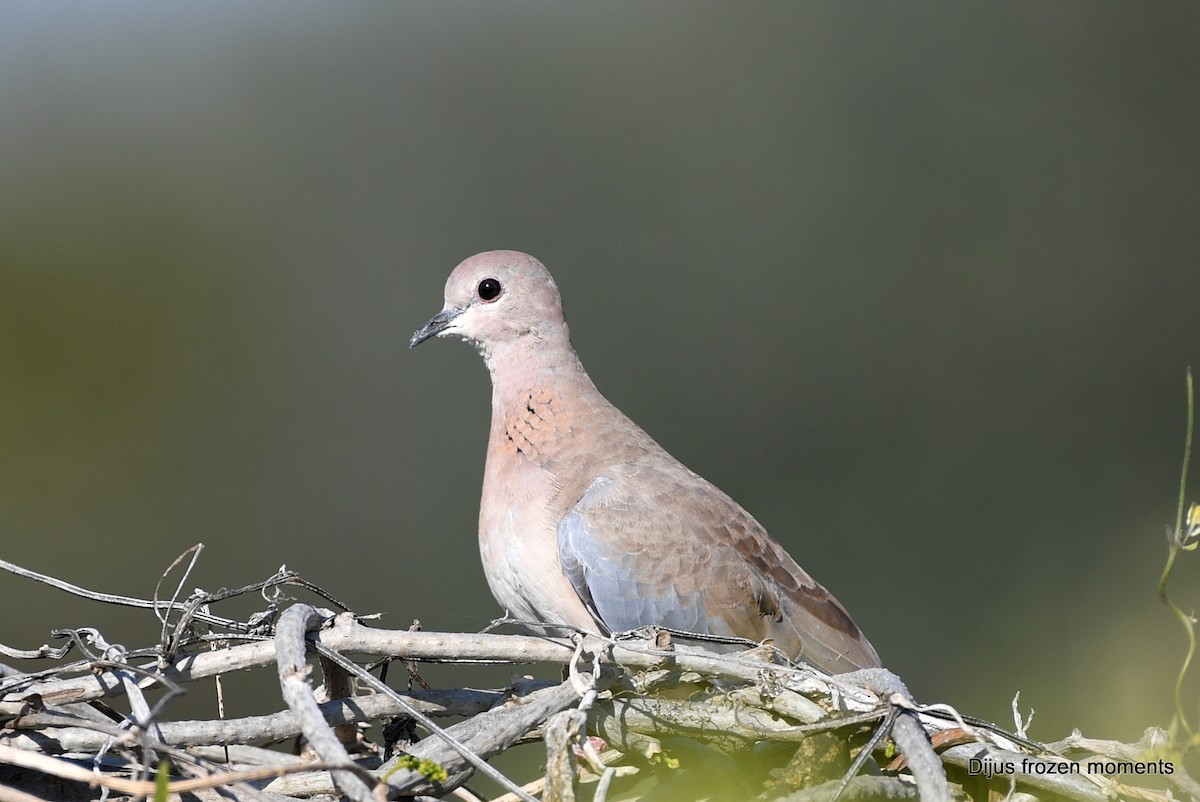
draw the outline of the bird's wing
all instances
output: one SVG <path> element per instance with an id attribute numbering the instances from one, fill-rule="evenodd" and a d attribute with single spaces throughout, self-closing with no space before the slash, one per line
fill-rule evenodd
<path id="1" fill-rule="evenodd" d="M 629 465 L 600 474 L 563 516 L 557 528 L 559 556 L 565 575 L 599 624 L 613 632 L 654 625 L 695 633 L 773 641 L 783 651 L 834 671 L 878 665 L 878 656 L 838 601 L 799 567 L 746 511 L 708 482 L 676 463 Z"/>

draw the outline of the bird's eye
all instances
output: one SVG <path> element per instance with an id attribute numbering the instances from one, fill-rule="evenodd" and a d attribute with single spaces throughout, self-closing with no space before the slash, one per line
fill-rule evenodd
<path id="1" fill-rule="evenodd" d="M 477 288 L 477 292 L 480 299 L 485 302 L 493 302 L 500 296 L 502 289 L 500 282 L 494 278 L 485 278 L 479 284 Z"/>

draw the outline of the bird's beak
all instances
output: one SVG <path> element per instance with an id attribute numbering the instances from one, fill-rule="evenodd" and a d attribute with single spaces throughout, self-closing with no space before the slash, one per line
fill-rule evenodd
<path id="1" fill-rule="evenodd" d="M 450 308 L 446 308 L 439 312 L 413 334 L 409 342 L 409 347 L 413 348 L 426 340 L 439 335 L 448 329 L 456 318 L 461 314 L 463 310 Z"/>

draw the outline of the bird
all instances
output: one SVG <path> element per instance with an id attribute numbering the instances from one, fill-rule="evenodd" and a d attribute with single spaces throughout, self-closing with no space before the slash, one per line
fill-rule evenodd
<path id="1" fill-rule="evenodd" d="M 721 490 L 683 465 L 598 391 L 572 346 L 558 287 L 547 268 L 536 258 L 518 251 L 498 250 L 473 255 L 454 268 L 445 284 L 444 307 L 410 337 L 410 349 L 432 338 L 459 337 L 476 347 L 489 370 L 492 386 L 492 410 L 479 515 L 479 544 L 485 577 L 496 601 L 517 620 L 555 624 L 605 636 L 650 627 L 703 636 L 768 643 L 791 658 L 834 674 L 881 666 L 877 653 L 841 603 L 804 571 L 755 518 Z"/>

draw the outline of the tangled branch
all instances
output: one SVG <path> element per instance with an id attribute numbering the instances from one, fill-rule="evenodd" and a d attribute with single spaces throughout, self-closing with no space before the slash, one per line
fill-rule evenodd
<path id="1" fill-rule="evenodd" d="M 886 798 L 954 799 L 1015 789 L 1038 798 L 1098 800 L 1119 796 L 1167 802 L 1167 794 L 1082 770 L 1089 756 L 1135 755 L 1137 747 L 1085 739 L 1078 735 L 1058 744 L 1038 744 L 947 708 L 917 705 L 898 677 L 880 669 L 835 676 L 789 663 L 768 646 L 723 654 L 683 643 L 661 629 L 612 638 L 449 633 L 377 629 L 348 612 L 335 613 L 285 599 L 281 588 L 300 585 L 335 600 L 287 570 L 245 588 L 164 601 L 96 593 L 1 562 L 0 566 L 92 601 L 140 606 L 155 611 L 157 644 L 133 649 L 110 643 L 95 629 L 56 631 L 68 645 L 24 650 L 0 646 L 10 660 L 55 659 L 60 665 L 40 672 L 0 669 L 0 800 L 167 798 L 276 800 L 338 795 L 361 802 L 407 796 L 477 798 L 464 783 L 485 773 L 506 789 L 505 801 L 601 799 L 642 795 L 646 782 L 677 790 L 680 798 L 791 800 Z M 170 702 L 185 686 L 235 671 L 273 669 L 278 677 L 281 705 L 270 715 L 184 720 L 169 717 Z M 494 690 L 412 688 L 397 691 L 349 655 L 418 666 L 425 663 L 565 666 L 561 681 L 523 679 Z M 522 786 L 487 763 L 497 754 L 531 741 L 544 741 L 546 774 Z M 219 600 L 261 592 L 269 604 L 245 622 L 214 615 L 212 608 Z M 1200 800 L 1200 789 L 1180 767 L 1165 778 L 1174 797 Z M 307 746 L 300 757 L 268 748 L 297 738 Z M 114 713 L 117 699 L 129 713 Z"/>

